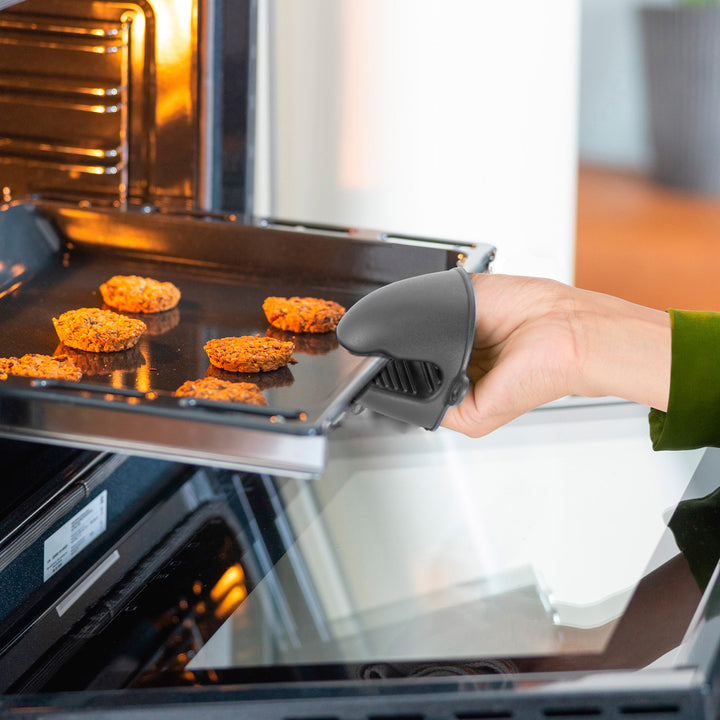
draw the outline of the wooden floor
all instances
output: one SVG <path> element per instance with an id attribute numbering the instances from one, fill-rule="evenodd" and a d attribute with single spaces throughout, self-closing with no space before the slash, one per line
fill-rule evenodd
<path id="1" fill-rule="evenodd" d="M 575 284 L 579 287 L 610 293 L 638 303 L 661 309 L 670 308 L 720 310 L 720 199 L 688 194 L 661 187 L 644 177 L 627 172 L 582 166 L 579 173 L 577 215 L 576 273 Z"/>

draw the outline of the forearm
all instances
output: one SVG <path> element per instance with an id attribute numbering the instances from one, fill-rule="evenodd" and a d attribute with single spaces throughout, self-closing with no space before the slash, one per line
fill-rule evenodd
<path id="1" fill-rule="evenodd" d="M 671 325 L 669 315 L 665 312 L 637 305 L 611 296 L 580 290 L 572 290 L 577 301 L 573 323 L 583 357 L 576 378 L 577 386 L 572 392 L 590 397 L 612 395 L 662 410 L 667 410 L 671 372 Z"/>

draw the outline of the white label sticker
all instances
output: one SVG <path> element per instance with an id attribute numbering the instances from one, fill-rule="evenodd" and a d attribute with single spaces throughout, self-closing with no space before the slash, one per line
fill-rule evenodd
<path id="1" fill-rule="evenodd" d="M 50 578 L 100 535 L 105 531 L 107 515 L 107 491 L 105 490 L 70 519 L 46 540 L 44 544 L 44 582 Z"/>

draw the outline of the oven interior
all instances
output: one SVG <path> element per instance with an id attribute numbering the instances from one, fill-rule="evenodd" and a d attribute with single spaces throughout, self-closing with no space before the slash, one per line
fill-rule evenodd
<path id="1" fill-rule="evenodd" d="M 225 3 L 163 0 L 118 2 L 103 0 L 25 0 L 0 12 L 0 161 L 4 201 L 36 195 L 103 206 L 137 204 L 192 210 L 228 208 L 239 214 L 252 211 L 255 0 Z"/>

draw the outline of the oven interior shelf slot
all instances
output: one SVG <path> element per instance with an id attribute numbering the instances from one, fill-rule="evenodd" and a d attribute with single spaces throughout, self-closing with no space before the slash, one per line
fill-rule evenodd
<path id="1" fill-rule="evenodd" d="M 40 48 L 96 54 L 110 54 L 119 52 L 123 48 L 123 44 L 115 41 L 104 43 L 88 44 L 84 37 L 81 43 L 77 38 L 58 38 L 26 37 L 12 32 L 3 34 L 0 38 L 0 44 L 5 45 L 32 48 Z"/>
<path id="2" fill-rule="evenodd" d="M 59 111 L 70 111 L 103 115 L 109 115 L 120 112 L 123 108 L 124 103 L 111 102 L 107 104 L 95 103 L 89 103 L 85 100 L 79 102 L 71 98 L 65 98 L 48 94 L 38 95 L 0 92 L 0 102 L 6 104 L 10 103 L 14 105 L 18 103 L 26 107 L 37 107 Z"/>
<path id="3" fill-rule="evenodd" d="M 64 22 L 59 18 L 7 13 L 0 17 L 0 44 L 33 48 L 42 48 L 100 55 L 117 53 L 126 49 L 127 42 L 122 22 L 104 23 L 97 21 L 86 21 L 76 18 L 67 18 Z"/>
<path id="4" fill-rule="evenodd" d="M 0 75 L 0 88 L 4 91 L 37 93 L 39 88 L 44 92 L 100 97 L 117 97 L 127 89 L 112 82 L 104 82 L 99 79 L 87 84 L 87 78 L 80 77 L 76 78 L 54 75 L 28 75 L 24 73 L 9 74 Z"/>
<path id="5" fill-rule="evenodd" d="M 80 158 L 91 158 L 97 160 L 113 160 L 119 157 L 122 148 L 114 147 L 103 147 L 84 145 L 63 145 L 51 141 L 33 140 L 20 137 L 0 137 L 0 147 L 6 153 L 23 153 L 52 154 L 74 156 Z"/>
<path id="6" fill-rule="evenodd" d="M 5 12 L 0 18 L 0 29 L 8 31 L 22 31 L 30 33 L 34 36 L 38 33 L 52 34 L 66 36 L 91 36 L 95 38 L 116 39 L 122 35 L 122 25 L 118 22 L 105 22 L 98 19 L 85 20 L 77 17 L 68 18 L 64 21 L 57 16 L 30 15 L 16 12 Z"/>
<path id="7" fill-rule="evenodd" d="M 110 166 L 88 165 L 68 163 L 55 160 L 46 160 L 33 158 L 29 156 L 23 156 L 22 161 L 24 166 L 30 168 L 45 168 L 74 174 L 105 175 L 113 176 L 123 169 L 123 165 L 119 163 Z M 6 164 L 11 163 L 18 158 L 9 155 L 4 157 L 0 156 L 0 164 Z"/>
<path id="8" fill-rule="evenodd" d="M 0 136 L 0 161 L 3 165 L 19 163 L 25 167 L 46 168 L 77 174 L 104 175 L 117 175 L 125 166 L 122 147 L 112 146 L 103 146 L 101 141 L 96 142 L 69 144 L 50 138 L 32 138 L 21 136 Z M 0 94 L 0 104 L 2 99 Z"/>

